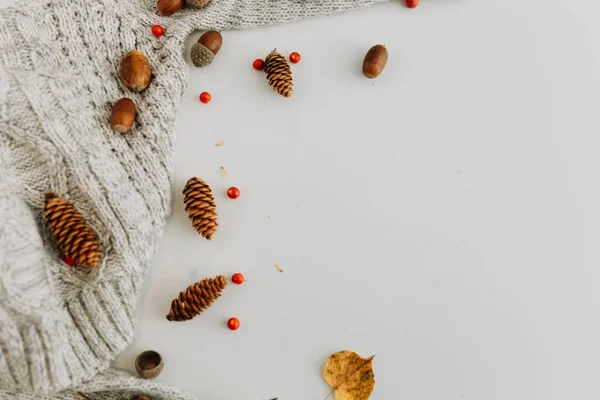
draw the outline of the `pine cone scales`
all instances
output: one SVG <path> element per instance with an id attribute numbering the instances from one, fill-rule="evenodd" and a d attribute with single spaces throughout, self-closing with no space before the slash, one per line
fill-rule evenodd
<path id="1" fill-rule="evenodd" d="M 177 298 L 172 301 L 170 310 L 167 316 L 168 321 L 184 321 L 192 319 L 201 313 L 213 303 L 217 298 L 221 296 L 221 292 L 227 284 L 227 279 L 222 274 L 214 278 L 207 278 L 190 285 L 186 290 L 181 292 Z"/>
<path id="2" fill-rule="evenodd" d="M 287 98 L 291 97 L 293 90 L 292 72 L 286 59 L 274 49 L 266 58 L 264 65 L 264 70 L 267 74 L 267 78 L 270 84 L 273 88 L 276 91 L 281 95 Z"/>
<path id="3" fill-rule="evenodd" d="M 184 197 L 185 209 L 188 213 L 188 216 L 197 232 L 210 241 L 218 227 L 216 205 L 210 187 L 200 178 L 194 177 L 189 179 L 183 191 Z"/>
<path id="4" fill-rule="evenodd" d="M 60 250 L 67 256 L 73 259 L 79 264 L 88 267 L 96 267 L 100 259 L 100 249 L 98 241 L 95 234 L 86 224 L 84 217 L 77 211 L 72 203 L 64 199 L 57 197 L 52 193 L 46 194 L 46 202 L 44 210 L 45 217 Z"/>

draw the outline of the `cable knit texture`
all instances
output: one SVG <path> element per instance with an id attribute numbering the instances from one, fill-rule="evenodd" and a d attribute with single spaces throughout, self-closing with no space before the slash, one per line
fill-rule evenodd
<path id="1" fill-rule="evenodd" d="M 188 68 L 182 50 L 187 35 L 197 29 L 238 29 L 292 21 L 368 5 L 380 0 L 214 0 L 202 10 L 184 9 L 172 17 L 157 16 L 153 0 L 35 0 L 19 2 L 14 8 L 0 10 L 0 397 L 23 399 L 81 399 L 72 388 L 85 392 L 90 399 L 126 399 L 139 392 L 155 399 L 188 399 L 180 392 L 108 369 L 110 363 L 134 338 L 136 304 L 141 283 L 170 212 L 174 129 L 179 99 L 186 88 Z M 50 191 L 74 204 L 98 237 L 102 252 L 99 266 L 92 270 L 69 267 L 62 262 L 42 215 L 45 193 Z M 154 74 L 149 88 L 140 94 L 128 90 L 119 79 L 119 67 L 122 55 L 136 48 L 147 55 Z M 135 100 L 139 118 L 130 134 L 115 134 L 108 125 L 112 104 L 123 96 Z M 154 38 L 149 28 L 157 22 L 165 27 L 166 35 Z"/>

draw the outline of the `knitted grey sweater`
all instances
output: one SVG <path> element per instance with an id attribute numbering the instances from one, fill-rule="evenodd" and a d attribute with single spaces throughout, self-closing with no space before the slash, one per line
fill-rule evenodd
<path id="1" fill-rule="evenodd" d="M 140 287 L 170 211 L 174 127 L 179 99 L 186 87 L 188 69 L 182 50 L 187 35 L 197 29 L 237 29 L 290 21 L 365 6 L 381 0 L 214 0 L 203 10 L 185 9 L 170 18 L 155 14 L 155 0 L 34 0 L 0 11 L 0 399 L 81 399 L 75 391 L 83 392 L 91 399 L 128 399 L 137 392 L 155 399 L 185 399 L 189 397 L 175 390 L 109 369 L 109 363 L 134 339 L 136 306 Z M 102 250 L 101 265 L 89 272 L 64 264 L 41 216 L 46 192 L 50 191 L 74 203 L 98 236 Z M 139 94 L 129 90 L 120 82 L 118 70 L 123 53 L 136 49 L 146 53 L 154 72 L 151 87 Z M 138 107 L 138 121 L 131 134 L 113 134 L 108 121 L 112 104 L 121 97 L 131 97 Z M 166 28 L 166 36 L 153 37 L 149 28 L 158 22 Z"/>

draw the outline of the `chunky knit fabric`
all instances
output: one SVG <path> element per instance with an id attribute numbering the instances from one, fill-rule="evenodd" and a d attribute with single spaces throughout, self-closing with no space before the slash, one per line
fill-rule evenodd
<path id="1" fill-rule="evenodd" d="M 135 337 L 135 310 L 141 284 L 170 211 L 174 130 L 178 102 L 186 87 L 188 69 L 183 54 L 184 39 L 195 29 L 219 29 L 246 28 L 291 21 L 368 5 L 379 0 L 213 0 L 204 10 L 185 9 L 171 17 L 157 16 L 153 0 L 30 0 L 0 11 L 0 398 L 37 399 L 81 399 L 76 391 L 84 393 L 91 399 L 125 399 L 138 392 L 154 399 L 186 399 L 186 395 L 153 383 L 139 380 L 108 369 L 110 363 Z M 90 271 L 71 267 L 63 263 L 42 217 L 45 193 L 51 191 L 75 204 L 99 238 L 102 251 L 100 266 Z M 148 89 L 138 94 L 127 89 L 118 78 L 121 56 L 134 48 L 147 54 L 154 76 Z M 112 103 L 123 97 L 132 97 L 138 108 L 137 123 L 130 134 L 115 134 L 108 125 Z M 166 36 L 155 38 L 149 28 L 158 22 L 166 28 Z"/>

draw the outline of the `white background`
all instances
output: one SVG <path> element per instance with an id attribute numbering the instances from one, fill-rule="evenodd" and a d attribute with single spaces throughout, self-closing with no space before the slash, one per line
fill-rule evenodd
<path id="1" fill-rule="evenodd" d="M 321 400 L 330 392 L 321 378 L 322 364 L 330 353 L 349 348 L 364 356 L 375 355 L 376 386 L 371 400 L 505 400 L 599 399 L 600 279 L 600 147 L 600 4 L 593 0 L 546 1 L 424 0 L 417 10 L 407 10 L 399 0 L 340 15 L 258 30 L 224 33 L 224 46 L 211 67 L 191 70 L 189 90 L 182 99 L 175 161 L 176 177 L 174 210 L 141 299 L 138 340 L 117 360 L 117 366 L 133 370 L 133 358 L 144 349 L 161 351 L 167 363 L 160 380 L 210 400 Z M 169 323 L 165 318 L 171 299 L 197 278 L 243 271 L 248 281 L 242 286 L 230 285 L 221 299 L 200 317 L 187 323 Z M 183 209 L 181 191 L 190 176 L 200 176 L 211 184 L 218 200 L 220 229 L 211 243 L 195 235 Z M 296 89 L 291 100 L 277 96 L 267 84 L 264 73 L 252 70 L 251 63 L 275 47 L 283 53 L 301 52 L 302 62 L 292 67 Z M 386 70 L 376 81 L 363 78 L 359 69 L 365 52 L 375 43 L 386 43 L 390 56 Z M 223 194 L 229 185 L 238 185 L 243 195 L 234 202 Z M 241 319 L 242 329 L 231 333 L 224 324 L 231 315 Z M 199 92 L 210 91 L 214 100 L 207 106 L 198 102 Z M 222 179 L 219 166 L 225 166 L 230 180 Z"/>

